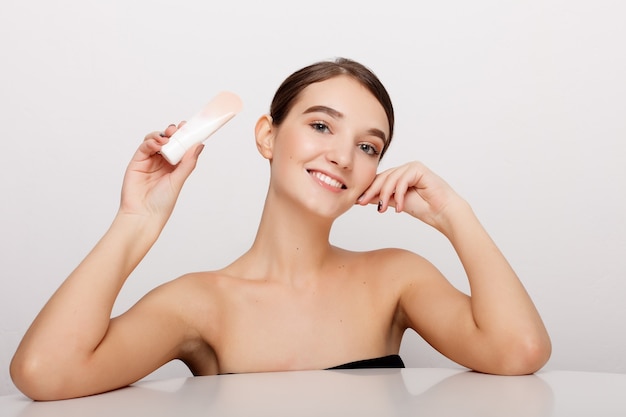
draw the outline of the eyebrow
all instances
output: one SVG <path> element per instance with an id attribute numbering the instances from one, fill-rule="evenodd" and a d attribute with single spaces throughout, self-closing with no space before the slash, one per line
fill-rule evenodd
<path id="1" fill-rule="evenodd" d="M 319 112 L 327 114 L 332 117 L 336 119 L 340 119 L 344 118 L 344 114 L 334 109 L 327 106 L 318 105 L 312 106 L 306 109 L 303 113 L 304 114 Z M 367 130 L 368 135 L 374 136 L 379 138 L 383 141 L 386 146 L 387 140 L 385 133 L 379 129 L 375 128 L 372 128 Z"/>

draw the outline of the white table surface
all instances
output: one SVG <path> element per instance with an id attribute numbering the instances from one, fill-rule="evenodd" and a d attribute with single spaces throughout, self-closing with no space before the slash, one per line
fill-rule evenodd
<path id="1" fill-rule="evenodd" d="M 541 371 L 534 375 L 513 377 L 487 375 L 461 370 L 438 368 L 408 368 L 330 371 L 301 371 L 211 376 L 142 381 L 130 387 L 103 394 L 70 400 L 47 402 L 34 402 L 20 395 L 0 396 L 0 417 L 29 417 L 146 416 L 155 417 L 164 416 L 273 416 L 343 416 L 404 416 L 453 417 L 474 416 L 515 417 L 547 416 L 584 417 L 626 416 L 626 374 L 561 371 Z"/>

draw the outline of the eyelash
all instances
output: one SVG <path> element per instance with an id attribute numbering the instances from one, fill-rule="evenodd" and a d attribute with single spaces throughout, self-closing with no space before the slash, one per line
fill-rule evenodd
<path id="1" fill-rule="evenodd" d="M 367 155 L 377 157 L 380 153 L 380 152 L 375 146 L 368 143 L 362 143 L 358 145 L 360 149 L 364 151 Z"/>
<path id="2" fill-rule="evenodd" d="M 380 152 L 377 147 L 371 144 L 367 143 L 361 143 L 357 145 L 361 150 L 365 152 L 368 156 L 377 157 L 379 156 Z M 330 128 L 325 122 L 319 121 L 315 121 L 310 124 L 311 128 L 319 132 L 325 133 L 330 132 Z"/>
<path id="3" fill-rule="evenodd" d="M 321 121 L 314 121 L 316 122 L 312 122 L 310 125 L 313 129 L 319 132 L 329 132 L 330 130 L 327 124 Z"/>

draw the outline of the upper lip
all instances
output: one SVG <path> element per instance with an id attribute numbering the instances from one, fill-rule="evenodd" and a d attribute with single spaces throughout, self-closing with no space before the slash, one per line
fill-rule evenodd
<path id="1" fill-rule="evenodd" d="M 341 190 L 342 189 L 347 189 L 346 181 L 340 176 L 330 173 L 326 171 L 312 168 L 306 169 L 308 170 L 306 171 L 310 173 L 313 172 L 318 172 L 333 179 L 333 180 L 337 181 L 342 184 Z"/>

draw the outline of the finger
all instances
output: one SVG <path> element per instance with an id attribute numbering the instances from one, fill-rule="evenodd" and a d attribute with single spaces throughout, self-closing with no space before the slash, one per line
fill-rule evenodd
<path id="1" fill-rule="evenodd" d="M 140 145 L 138 149 L 138 153 L 148 157 L 153 155 L 157 153 L 161 149 L 162 145 L 161 141 L 164 139 L 159 136 L 159 132 L 154 132 L 149 134 Z"/>
<path id="2" fill-rule="evenodd" d="M 361 195 L 357 200 L 357 203 L 361 205 L 374 204 L 378 204 L 380 188 L 384 182 L 386 176 L 389 174 L 390 170 L 381 172 L 377 175 L 369 186 Z"/>
<path id="3" fill-rule="evenodd" d="M 402 184 L 398 184 L 394 193 L 393 198 L 395 202 L 395 210 L 396 212 L 400 212 L 403 210 L 404 206 L 404 202 L 407 189 L 406 186 L 402 186 Z"/>
<path id="4" fill-rule="evenodd" d="M 164 131 L 158 132 L 158 136 L 153 135 L 154 132 L 146 137 L 154 137 L 158 143 L 162 146 L 169 142 L 169 138 L 178 130 L 180 126 L 184 125 L 185 122 L 181 122 L 178 126 L 172 123 L 168 125 Z M 160 149 L 158 149 L 156 153 L 160 153 Z"/>
<path id="5" fill-rule="evenodd" d="M 358 204 L 362 206 L 368 205 L 377 205 L 379 201 L 378 195 L 371 195 L 366 201 L 364 197 L 360 197 L 355 204 Z"/>
<path id="6" fill-rule="evenodd" d="M 394 199 L 396 204 L 395 208 L 396 212 L 400 212 L 404 210 L 405 204 L 406 195 L 412 186 L 414 181 L 410 171 L 403 174 L 398 180 L 395 189 L 394 195 Z"/>
<path id="7" fill-rule="evenodd" d="M 200 143 L 193 147 L 188 150 L 183 156 L 180 162 L 176 166 L 172 174 L 172 180 L 180 186 L 181 186 L 193 171 L 197 165 L 198 158 L 204 148 L 204 144 Z"/>
<path id="8" fill-rule="evenodd" d="M 357 199 L 356 204 L 362 205 L 363 206 L 369 204 L 373 204 L 374 201 L 377 201 L 378 194 L 371 190 L 371 185 L 366 191 L 362 193 L 360 197 Z"/>
<path id="9" fill-rule="evenodd" d="M 163 136 L 170 138 L 176 131 L 178 128 L 176 125 L 176 124 L 171 123 L 173 124 L 169 124 L 165 130 L 163 132 Z"/>
<path id="10" fill-rule="evenodd" d="M 382 213 L 386 211 L 389 206 L 395 206 L 396 201 L 394 199 L 393 203 L 392 200 L 396 191 L 398 182 L 401 177 L 403 170 L 401 169 L 395 169 L 387 175 L 380 189 L 379 195 L 380 199 L 379 209 L 378 211 Z"/>
<path id="11" fill-rule="evenodd" d="M 166 144 L 169 140 L 169 136 L 162 132 L 156 131 L 152 132 L 145 136 L 144 143 L 148 143 L 148 147 L 140 147 L 141 151 L 151 156 L 160 152 L 161 147 Z"/>
<path id="12" fill-rule="evenodd" d="M 144 137 L 144 141 L 153 140 L 158 140 L 159 137 L 161 137 L 161 133 L 163 133 L 158 131 L 154 131 L 149 133 Z"/>

